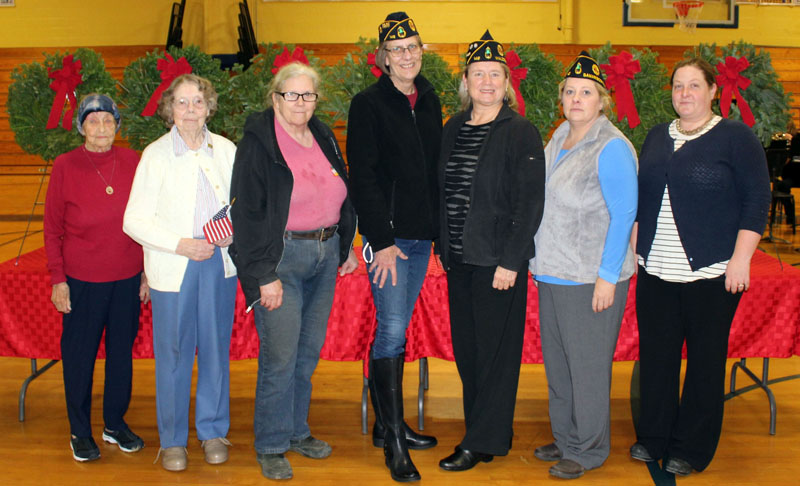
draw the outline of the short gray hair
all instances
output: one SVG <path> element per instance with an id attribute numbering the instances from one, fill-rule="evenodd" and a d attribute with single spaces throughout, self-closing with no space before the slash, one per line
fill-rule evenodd
<path id="1" fill-rule="evenodd" d="M 163 92 L 158 104 L 158 108 L 157 113 L 164 121 L 169 128 L 174 124 L 173 107 L 175 90 L 182 84 L 187 83 L 195 84 L 202 94 L 207 107 L 208 107 L 209 113 L 206 121 L 211 118 L 217 110 L 218 104 L 218 96 L 213 85 L 208 79 L 192 74 L 184 74 L 175 78 L 167 89 Z"/>
<path id="2" fill-rule="evenodd" d="M 390 71 L 387 65 L 386 61 L 388 53 L 386 49 L 386 44 L 392 40 L 398 40 L 396 39 L 392 39 L 385 41 L 378 46 L 377 51 L 375 55 L 375 62 L 377 67 L 385 74 L 390 76 Z M 416 37 L 418 45 L 422 48 L 423 44 L 420 36 L 416 35 L 409 38 L 410 39 Z"/>
<path id="3" fill-rule="evenodd" d="M 321 83 L 321 78 L 317 70 L 308 65 L 298 62 L 293 62 L 283 66 L 275 75 L 270 83 L 267 94 L 266 105 L 271 107 L 273 94 L 283 91 L 283 86 L 288 80 L 298 76 L 304 75 L 309 77 L 312 82 L 314 91 L 322 98 L 319 87 Z"/>

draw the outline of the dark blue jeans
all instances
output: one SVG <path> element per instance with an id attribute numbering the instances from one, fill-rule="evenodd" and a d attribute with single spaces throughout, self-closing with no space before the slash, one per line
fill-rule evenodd
<path id="1" fill-rule="evenodd" d="M 326 334 L 327 323 L 333 301 L 339 258 L 339 235 L 325 241 L 284 239 L 285 247 L 277 272 L 283 288 L 283 302 L 279 308 L 269 311 L 260 305 L 255 306 L 255 322 L 260 341 L 254 421 L 255 449 L 260 454 L 282 453 L 288 450 L 291 440 L 301 440 L 311 435 L 308 423 L 308 414 L 312 389 L 311 377 L 317 365 Z"/>
<path id="2" fill-rule="evenodd" d="M 395 245 L 409 258 L 405 260 L 396 258 L 397 278 L 397 283 L 394 287 L 389 276 L 382 289 L 373 281 L 374 271 L 369 274 L 376 313 L 377 326 L 372 348 L 373 359 L 392 358 L 400 355 L 405 351 L 406 332 L 418 297 L 425 278 L 431 252 L 431 240 L 417 240 L 395 239 Z M 362 236 L 365 246 L 368 241 Z"/>

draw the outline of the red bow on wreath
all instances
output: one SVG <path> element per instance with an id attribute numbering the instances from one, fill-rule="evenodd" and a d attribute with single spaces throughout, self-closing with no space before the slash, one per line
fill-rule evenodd
<path id="1" fill-rule="evenodd" d="M 281 67 L 293 62 L 299 62 L 306 65 L 310 64 L 301 47 L 296 47 L 290 55 L 287 47 L 284 46 L 284 50 L 280 54 L 276 56 L 273 62 L 273 67 L 271 71 L 275 75 Z"/>
<path id="2" fill-rule="evenodd" d="M 70 131 L 72 128 L 72 120 L 74 111 L 77 105 L 75 90 L 78 85 L 82 83 L 82 77 L 80 73 L 82 65 L 80 60 L 73 61 L 73 55 L 67 55 L 62 60 L 62 68 L 55 70 L 48 69 L 48 76 L 54 81 L 50 84 L 50 88 L 56 92 L 45 129 L 53 129 L 57 127 L 62 118 L 62 114 L 66 100 L 69 100 L 68 112 L 64 113 L 62 125 L 64 129 Z"/>
<path id="3" fill-rule="evenodd" d="M 157 69 L 161 72 L 160 77 L 162 81 L 152 94 L 147 104 L 141 113 L 141 115 L 146 117 L 155 115 L 159 101 L 163 92 L 167 89 L 174 79 L 183 74 L 189 74 L 193 71 L 191 66 L 184 56 L 175 61 L 169 53 L 165 53 L 165 59 L 159 59 L 157 62 Z"/>
<path id="4" fill-rule="evenodd" d="M 377 79 L 382 75 L 382 71 L 377 67 L 376 62 L 376 53 L 367 53 L 367 64 L 371 67 L 370 71 Z"/>
<path id="5" fill-rule="evenodd" d="M 526 112 L 525 102 L 519 88 L 520 86 L 521 80 L 526 79 L 528 72 L 528 68 L 517 67 L 521 65 L 521 60 L 518 54 L 514 50 L 506 52 L 506 58 L 507 64 L 511 72 L 511 83 L 515 93 L 518 105 L 518 112 L 524 117 Z"/>
<path id="6" fill-rule="evenodd" d="M 601 65 L 607 76 L 606 83 L 613 91 L 616 104 L 618 121 L 622 121 L 627 116 L 629 128 L 634 128 L 641 123 L 635 103 L 630 84 L 630 80 L 634 78 L 635 74 L 641 71 L 639 60 L 633 60 L 632 54 L 627 51 L 622 51 L 620 54 L 609 57 L 609 64 L 605 64 Z"/>
<path id="7" fill-rule="evenodd" d="M 720 109 L 723 117 L 728 118 L 733 94 L 737 99 L 737 105 L 741 114 L 743 122 L 751 127 L 755 124 L 755 118 L 747 102 L 744 98 L 739 90 L 744 90 L 748 88 L 751 83 L 750 79 L 744 77 L 740 73 L 749 67 L 749 62 L 746 57 L 736 58 L 732 56 L 726 56 L 724 65 L 721 61 L 717 65 L 717 70 L 719 73 L 716 78 L 717 84 L 722 87 L 722 92 L 720 100 Z"/>

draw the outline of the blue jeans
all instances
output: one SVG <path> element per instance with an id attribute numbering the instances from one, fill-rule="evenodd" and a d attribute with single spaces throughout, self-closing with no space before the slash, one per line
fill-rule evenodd
<path id="1" fill-rule="evenodd" d="M 402 354 L 405 350 L 406 332 L 418 297 L 425 278 L 430 257 L 431 249 L 431 240 L 417 240 L 395 239 L 395 245 L 409 258 L 405 260 L 396 258 L 397 282 L 395 286 L 391 286 L 391 277 L 388 276 L 383 288 L 379 288 L 378 283 L 372 283 L 374 272 L 369 273 L 373 298 L 376 311 L 377 326 L 372 347 L 372 359 L 393 358 Z M 362 236 L 365 246 L 368 241 Z"/>
<path id="2" fill-rule="evenodd" d="M 339 258 L 339 236 L 335 235 L 326 241 L 284 239 L 285 249 L 277 270 L 283 289 L 283 302 L 279 308 L 269 311 L 260 305 L 255 305 L 255 322 L 260 341 L 254 421 L 255 449 L 260 454 L 282 453 L 288 450 L 291 440 L 301 440 L 311 435 L 308 423 L 308 413 L 312 389 L 311 377 L 317 365 L 326 334 L 327 323 L 333 301 Z"/>
<path id="3" fill-rule="evenodd" d="M 178 293 L 151 289 L 153 320 L 153 342 L 155 362 L 157 419 L 161 447 L 187 446 L 192 374 L 196 350 L 197 356 L 197 379 L 195 405 L 195 427 L 200 441 L 227 436 L 230 424 L 229 409 L 229 356 L 237 282 L 235 277 L 225 278 L 221 250 L 215 247 L 214 256 L 204 261 L 189 261 Z"/>

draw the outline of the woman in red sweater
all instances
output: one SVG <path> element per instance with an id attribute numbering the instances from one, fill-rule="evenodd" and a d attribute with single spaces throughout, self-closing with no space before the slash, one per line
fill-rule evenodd
<path id="1" fill-rule="evenodd" d="M 132 349 L 138 329 L 140 301 L 148 301 L 149 291 L 142 270 L 142 248 L 122 231 L 122 220 L 139 156 L 134 150 L 112 146 L 120 124 L 120 115 L 115 103 L 105 95 L 89 94 L 80 102 L 76 119 L 78 130 L 85 138 L 85 144 L 55 158 L 45 204 L 44 237 L 52 288 L 51 300 L 63 317 L 61 347 L 66 403 L 71 432 L 70 448 L 76 461 L 90 461 L 100 458 L 99 450 L 92 436 L 90 415 L 93 370 L 100 340 L 105 330 L 106 364 L 103 415 L 105 426 L 102 437 L 106 442 L 117 444 L 124 452 L 136 452 L 144 446 L 143 440 L 130 430 L 123 419 L 130 401 L 132 374 Z"/>

